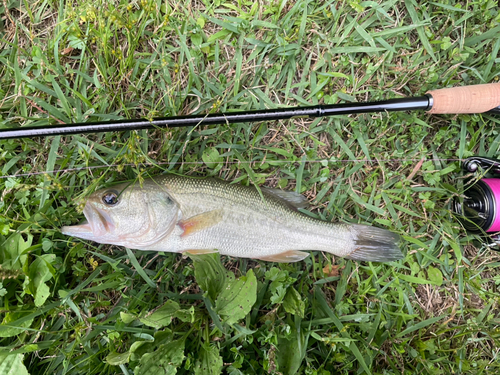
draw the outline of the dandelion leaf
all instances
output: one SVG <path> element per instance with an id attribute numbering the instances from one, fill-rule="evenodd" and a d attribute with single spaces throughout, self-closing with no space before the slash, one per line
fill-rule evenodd
<path id="1" fill-rule="evenodd" d="M 210 299 L 213 303 L 217 297 L 222 291 L 227 283 L 234 281 L 234 273 L 227 271 L 221 263 L 219 253 L 212 253 L 214 254 L 189 255 L 193 261 L 195 270 L 195 277 L 197 282 L 200 287 Z"/>
<path id="2" fill-rule="evenodd" d="M 228 283 L 223 291 L 221 292 L 216 301 L 215 307 L 217 312 L 225 322 L 231 325 L 243 318 L 248 314 L 256 301 L 257 293 L 257 281 L 252 269 L 246 275 L 239 278 Z"/>
<path id="3" fill-rule="evenodd" d="M 217 347 L 208 345 L 203 345 L 200 351 L 199 355 L 200 355 L 199 359 L 196 363 L 194 371 L 194 375 L 220 375 L 222 371 L 223 364 L 223 360 L 219 353 L 219 349 Z"/>
<path id="4" fill-rule="evenodd" d="M 141 357 L 140 364 L 137 368 L 136 366 L 134 373 L 137 375 L 175 375 L 177 372 L 177 368 L 180 367 L 185 357 L 184 352 L 185 342 L 182 340 L 176 340 L 166 344 L 161 345 L 154 352 L 145 354 Z"/>
<path id="5" fill-rule="evenodd" d="M 22 354 L 11 354 L 7 352 L 0 352 L 0 374 L 5 375 L 29 375 L 28 371 L 23 363 L 23 359 L 24 355 Z"/>

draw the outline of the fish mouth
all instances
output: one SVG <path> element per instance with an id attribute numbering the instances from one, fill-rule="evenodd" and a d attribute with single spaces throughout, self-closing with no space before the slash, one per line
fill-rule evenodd
<path id="1" fill-rule="evenodd" d="M 115 228 L 114 222 L 108 213 L 101 209 L 93 207 L 86 203 L 83 213 L 86 219 L 82 224 L 71 226 L 64 226 L 60 229 L 62 233 L 69 236 L 90 240 L 99 241 L 107 234 L 113 231 Z"/>

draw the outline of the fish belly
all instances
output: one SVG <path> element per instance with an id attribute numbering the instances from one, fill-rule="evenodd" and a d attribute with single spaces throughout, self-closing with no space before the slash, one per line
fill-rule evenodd
<path id="1" fill-rule="evenodd" d="M 321 222 L 319 227 L 306 223 L 285 222 L 258 214 L 250 215 L 232 214 L 225 214 L 224 220 L 209 228 L 184 236 L 180 233 L 179 240 L 179 251 L 212 249 L 217 250 L 222 254 L 236 257 L 259 258 L 270 256 L 293 250 L 321 250 L 331 252 L 341 256 L 352 251 L 353 243 L 348 230 L 336 225 Z"/>

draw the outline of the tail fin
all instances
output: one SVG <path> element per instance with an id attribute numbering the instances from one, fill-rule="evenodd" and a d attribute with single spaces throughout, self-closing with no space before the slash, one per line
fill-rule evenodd
<path id="1" fill-rule="evenodd" d="M 351 229 L 355 234 L 355 250 L 350 254 L 344 257 L 349 259 L 361 261 L 386 262 L 393 261 L 404 258 L 397 244 L 400 239 L 399 235 L 384 229 L 377 228 L 377 227 L 353 224 Z"/>

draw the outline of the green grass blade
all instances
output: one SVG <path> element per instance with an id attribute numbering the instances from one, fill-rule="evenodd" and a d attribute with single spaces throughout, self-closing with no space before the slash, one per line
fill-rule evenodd
<path id="1" fill-rule="evenodd" d="M 137 272 L 151 288 L 156 288 L 156 284 L 151 280 L 142 267 L 141 267 L 134 254 L 130 249 L 126 248 L 127 255 L 131 262 Z"/>
<path id="2" fill-rule="evenodd" d="M 395 336 L 399 337 L 403 337 L 410 333 L 420 330 L 433 324 L 441 320 L 447 316 L 437 316 L 439 317 L 435 317 L 427 319 L 412 326 L 402 331 Z"/>
<path id="3" fill-rule="evenodd" d="M 46 166 L 46 172 L 49 174 L 53 174 L 52 171 L 56 170 L 55 166 L 58 155 L 57 153 L 59 148 L 61 136 L 56 136 L 52 141 L 51 148 L 50 148 Z M 44 206 L 46 202 L 49 193 L 47 188 L 49 184 L 49 178 L 45 175 L 43 183 L 43 188 L 41 193 L 40 200 L 39 209 L 41 210 Z"/>
<path id="4" fill-rule="evenodd" d="M 420 40 L 424 48 L 436 63 L 438 61 L 435 55 L 432 47 L 425 33 L 423 26 L 418 26 L 417 31 Z M 416 24 L 420 23 L 420 21 L 415 8 L 415 4 L 413 0 L 405 0 L 405 5 L 411 18 L 413 23 Z"/>

